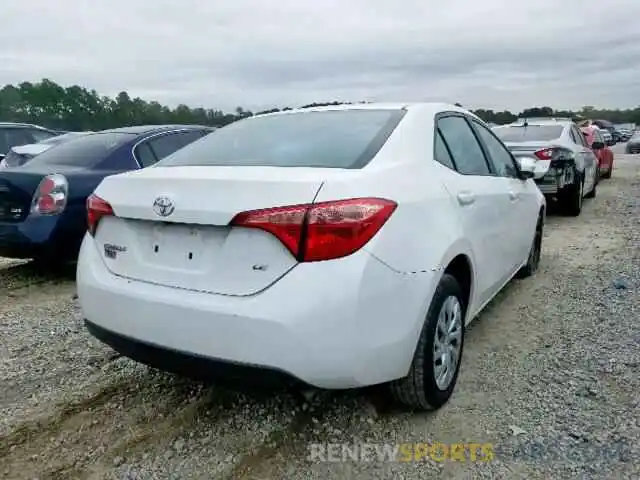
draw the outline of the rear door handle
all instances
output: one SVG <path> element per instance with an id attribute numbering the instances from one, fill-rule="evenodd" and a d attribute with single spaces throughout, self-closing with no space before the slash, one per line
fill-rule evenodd
<path id="1" fill-rule="evenodd" d="M 517 201 L 519 198 L 519 194 L 513 191 L 511 191 L 510 190 L 509 195 L 510 200 L 515 201 Z"/>
<path id="2" fill-rule="evenodd" d="M 475 201 L 475 196 L 473 193 L 469 192 L 460 192 L 457 196 L 457 197 L 459 204 L 464 206 L 467 205 L 473 204 Z"/>

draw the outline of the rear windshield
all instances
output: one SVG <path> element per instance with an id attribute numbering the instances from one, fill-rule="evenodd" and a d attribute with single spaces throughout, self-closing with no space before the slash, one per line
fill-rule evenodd
<path id="1" fill-rule="evenodd" d="M 182 166 L 267 166 L 290 167 L 345 168 L 362 168 L 375 156 L 404 115 L 404 110 L 351 109 L 353 110 L 306 111 L 254 117 L 238 121 L 214 131 L 203 138 L 181 149 L 156 164 L 157 167 Z"/>
<path id="2" fill-rule="evenodd" d="M 87 167 L 92 167 L 96 165 L 119 147 L 137 137 L 135 134 L 125 133 L 93 133 L 95 134 L 82 135 L 72 139 L 62 142 L 38 155 L 28 163 L 31 165 L 63 165 Z"/>
<path id="3" fill-rule="evenodd" d="M 507 142 L 547 141 L 553 140 L 561 137 L 564 126 L 558 125 L 529 125 L 527 126 L 503 126 L 494 128 L 493 131 L 502 141 Z"/>

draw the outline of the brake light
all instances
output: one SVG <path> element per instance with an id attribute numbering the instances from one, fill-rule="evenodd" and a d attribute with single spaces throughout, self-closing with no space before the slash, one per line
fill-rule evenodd
<path id="1" fill-rule="evenodd" d="M 63 175 L 57 174 L 45 176 L 40 183 L 32 199 L 31 213 L 43 215 L 55 215 L 62 212 L 66 206 L 68 194 L 68 181 Z"/>
<path id="2" fill-rule="evenodd" d="M 534 152 L 535 157 L 539 160 L 552 160 L 569 161 L 574 160 L 574 153 L 569 149 L 562 147 L 552 147 L 543 149 Z"/>
<path id="3" fill-rule="evenodd" d="M 101 219 L 106 216 L 113 216 L 114 214 L 113 210 L 110 204 L 95 194 L 92 194 L 87 200 L 87 218 L 88 230 L 91 235 L 94 236 Z"/>
<path id="4" fill-rule="evenodd" d="M 397 207 L 396 203 L 390 200 L 375 198 L 356 198 L 336 201 L 280 207 L 243 212 L 236 215 L 229 224 L 233 226 L 257 228 L 270 233 L 277 237 L 300 262 L 322 261 L 344 257 L 356 252 L 372 239 L 386 222 Z"/>
<path id="5" fill-rule="evenodd" d="M 546 149 L 539 150 L 534 153 L 534 155 L 540 160 L 551 160 L 553 156 L 554 152 L 554 148 L 548 148 Z"/>

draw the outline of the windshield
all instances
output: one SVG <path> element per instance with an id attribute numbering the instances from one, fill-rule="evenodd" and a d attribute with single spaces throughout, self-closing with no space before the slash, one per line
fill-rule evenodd
<path id="1" fill-rule="evenodd" d="M 362 168 L 375 156 L 404 115 L 404 110 L 378 109 L 346 109 L 348 110 L 303 111 L 281 114 L 252 117 L 232 123 L 179 150 L 158 163 L 156 167 L 187 166 L 267 166 L 290 167 L 345 168 Z"/>
<path id="2" fill-rule="evenodd" d="M 560 125 L 529 125 L 527 126 L 503 126 L 494 128 L 493 131 L 502 141 L 507 142 L 551 141 L 559 138 L 562 134 L 564 126 Z"/>
<path id="3" fill-rule="evenodd" d="M 137 137 L 135 134 L 123 133 L 110 133 L 96 133 L 79 136 L 78 138 L 71 139 L 45 151 L 31 160 L 28 165 L 63 165 L 87 167 L 92 167 L 104 159 L 117 148 Z"/>

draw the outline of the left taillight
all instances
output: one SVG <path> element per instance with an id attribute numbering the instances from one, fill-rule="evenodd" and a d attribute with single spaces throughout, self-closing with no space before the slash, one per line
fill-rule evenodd
<path id="1" fill-rule="evenodd" d="M 101 219 L 107 216 L 113 216 L 114 214 L 113 210 L 110 204 L 103 199 L 93 193 L 87 200 L 87 220 L 88 230 L 91 235 L 95 237 L 96 230 Z"/>
<path id="2" fill-rule="evenodd" d="M 61 213 L 66 207 L 68 196 L 68 182 L 65 176 L 60 174 L 55 174 L 44 177 L 38 186 L 32 200 L 31 213 L 42 215 L 55 215 Z"/>
<path id="3" fill-rule="evenodd" d="M 378 198 L 354 198 L 335 201 L 287 206 L 242 212 L 236 215 L 231 222 L 232 226 L 239 227 L 256 228 L 270 233 L 280 240 L 299 262 L 314 262 L 341 258 L 352 254 L 369 242 L 383 226 L 398 206 L 394 201 Z"/>

